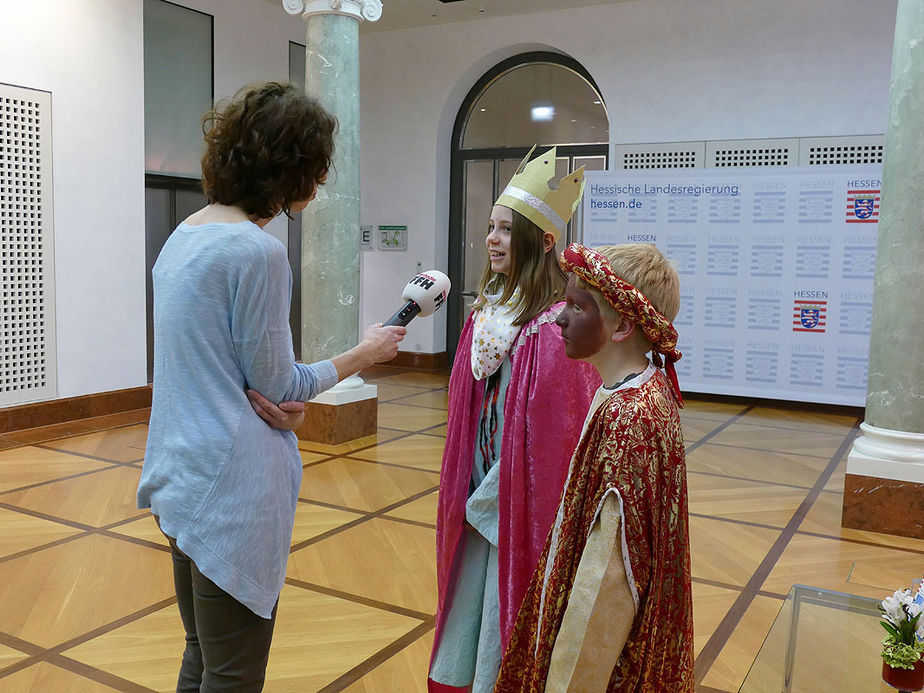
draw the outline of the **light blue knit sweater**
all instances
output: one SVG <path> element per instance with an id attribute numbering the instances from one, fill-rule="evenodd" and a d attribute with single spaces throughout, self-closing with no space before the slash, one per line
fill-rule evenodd
<path id="1" fill-rule="evenodd" d="M 274 402 L 310 399 L 338 382 L 336 370 L 329 360 L 310 365 L 295 363 L 288 319 L 292 279 L 283 244 L 254 224 L 244 222 L 235 224 L 180 225 L 168 239 L 154 267 L 154 391 L 145 462 L 138 491 L 138 508 L 150 507 L 166 531 L 209 579 L 263 618 L 269 618 L 283 585 L 302 468 L 294 433 L 272 429 L 253 412 L 244 390 L 253 387 Z"/>

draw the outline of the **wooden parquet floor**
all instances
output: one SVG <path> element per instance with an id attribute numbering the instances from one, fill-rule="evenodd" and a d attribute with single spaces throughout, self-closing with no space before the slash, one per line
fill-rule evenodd
<path id="1" fill-rule="evenodd" d="M 0 689 L 6 693 L 173 691 L 183 641 L 166 544 L 149 515 L 136 509 L 134 499 L 144 451 L 147 411 L 6 435 L 0 446 Z M 265 690 L 271 692 L 424 693 L 436 598 L 434 547 L 439 470 L 446 427 L 447 376 L 378 367 L 366 376 L 380 388 L 378 435 L 336 447 L 302 442 L 303 483 Z M 737 692 L 793 582 L 880 598 L 924 573 L 924 542 L 840 528 L 844 462 L 859 421 L 851 416 L 691 400 L 682 413 L 688 452 L 698 692 Z"/>

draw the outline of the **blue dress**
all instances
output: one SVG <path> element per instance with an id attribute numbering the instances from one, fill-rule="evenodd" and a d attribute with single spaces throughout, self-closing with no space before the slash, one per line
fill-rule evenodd
<path id="1" fill-rule="evenodd" d="M 503 434 L 503 409 L 511 372 L 509 357 L 505 358 L 491 382 L 485 388 L 484 400 L 492 399 L 496 388 L 496 429 L 482 438 L 483 445 L 476 446 L 474 453 L 471 490 L 466 506 L 466 521 L 471 527 L 463 536 L 464 543 L 454 592 L 442 635 L 430 672 L 430 677 L 433 681 L 460 688 L 471 685 L 471 693 L 491 693 L 494 689 L 501 661 L 498 550 L 499 513 L 498 509 L 499 469 L 497 458 Z M 481 431 L 490 430 L 490 407 L 482 407 Z"/>

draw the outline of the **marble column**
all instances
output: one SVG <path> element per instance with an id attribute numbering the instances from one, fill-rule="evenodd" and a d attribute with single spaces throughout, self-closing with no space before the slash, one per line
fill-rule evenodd
<path id="1" fill-rule="evenodd" d="M 890 106 L 886 133 L 870 346 L 866 419 L 848 457 L 842 524 L 848 527 L 924 538 L 924 359 L 921 354 L 924 343 L 924 3 L 919 0 L 898 0 L 890 89 Z"/>
<path id="2" fill-rule="evenodd" d="M 343 352 L 356 345 L 359 339 L 360 245 L 360 128 L 359 79 L 359 22 L 379 20 L 382 12 L 381 0 L 282 0 L 289 14 L 301 14 L 307 23 L 305 90 L 338 119 L 333 163 L 326 183 L 302 215 L 301 300 L 302 361 L 313 362 Z M 306 428 L 298 435 L 323 442 L 334 443 L 375 433 L 376 389 L 354 376 L 313 400 L 307 414 Z"/>

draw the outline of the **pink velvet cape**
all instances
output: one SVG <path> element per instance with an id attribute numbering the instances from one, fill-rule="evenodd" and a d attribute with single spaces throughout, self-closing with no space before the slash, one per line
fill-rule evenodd
<path id="1" fill-rule="evenodd" d="M 559 327 L 553 323 L 564 304 L 558 303 L 523 326 L 510 351 L 511 375 L 503 408 L 504 418 L 499 464 L 499 544 L 498 548 L 501 643 L 504 649 L 556 514 L 568 468 L 592 399 L 601 381 L 591 365 L 566 358 Z M 440 642 L 442 627 L 458 568 L 457 562 L 462 534 L 484 392 L 484 380 L 476 381 L 472 373 L 470 356 L 474 321 L 470 316 L 463 328 L 450 379 L 447 434 L 442 464 L 436 531 L 437 554 L 438 606 L 433 653 Z M 463 690 L 428 681 L 430 692 L 439 693 Z"/>

